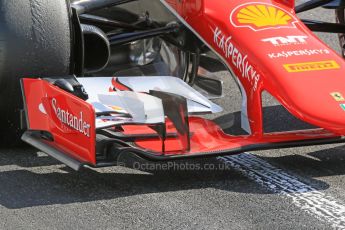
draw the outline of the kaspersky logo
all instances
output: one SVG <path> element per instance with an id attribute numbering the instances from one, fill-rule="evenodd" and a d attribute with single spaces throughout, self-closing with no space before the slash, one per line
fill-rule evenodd
<path id="1" fill-rule="evenodd" d="M 282 8 L 271 4 L 258 2 L 252 2 L 250 3 L 242 4 L 237 7 L 232 11 L 230 16 L 230 20 L 233 26 L 238 27 L 246 27 L 251 29 L 255 31 L 259 31 L 263 30 L 285 28 L 296 28 L 295 25 L 298 21 L 295 16 Z"/>

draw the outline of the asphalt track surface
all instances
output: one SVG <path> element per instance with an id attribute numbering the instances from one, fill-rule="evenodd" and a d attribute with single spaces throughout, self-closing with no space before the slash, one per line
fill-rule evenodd
<path id="1" fill-rule="evenodd" d="M 123 164 L 131 167 L 116 167 L 93 170 L 85 169 L 79 172 L 75 172 L 42 153 L 30 148 L 0 150 L 0 229 L 223 229 L 345 229 L 345 145 L 327 145 L 246 153 L 238 156 L 216 159 L 185 161 L 172 165 L 152 165 L 141 161 L 140 166 L 132 156 L 124 157 Z M 225 72 L 219 72 L 218 76 L 225 80 L 226 96 L 219 102 L 227 111 L 214 120 L 231 129 L 237 124 L 240 101 L 239 93 L 234 83 Z M 294 120 L 283 112 L 271 98 L 265 96 L 265 113 L 272 129 L 282 129 L 289 125 L 294 124 Z M 333 21 L 333 11 L 315 10 L 302 15 L 311 18 Z M 335 36 L 319 34 L 332 47 L 337 48 L 337 40 Z"/>

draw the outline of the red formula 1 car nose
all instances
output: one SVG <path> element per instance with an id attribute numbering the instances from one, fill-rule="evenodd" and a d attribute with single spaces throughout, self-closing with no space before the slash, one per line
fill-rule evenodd
<path id="1" fill-rule="evenodd" d="M 286 95 L 282 100 L 285 105 L 290 112 L 300 119 L 312 124 L 340 134 L 344 135 L 345 131 L 345 78 L 339 69 L 343 67 L 334 60 L 327 61 L 302 64 L 308 68 L 314 65 L 320 68 L 336 68 L 336 70 L 320 70 L 314 76 L 313 73 L 307 74 L 303 73 L 303 71 L 294 73 L 289 76 L 290 80 L 286 81 L 282 80 L 281 83 L 283 84 L 282 89 L 284 89 Z"/>
<path id="2" fill-rule="evenodd" d="M 343 59 L 313 36 L 305 36 L 303 40 L 298 41 L 293 39 L 289 42 L 297 42 L 301 44 L 295 44 L 294 51 L 284 51 L 277 52 L 271 47 L 274 41 L 280 43 L 285 40 L 269 40 L 266 44 L 270 50 L 264 58 L 266 67 L 274 65 L 276 68 L 268 70 L 272 73 L 266 75 L 263 79 L 265 82 L 265 89 L 271 93 L 276 98 L 295 116 L 300 119 L 314 125 L 343 135 L 345 132 L 345 75 L 345 67 Z"/>
<path id="3" fill-rule="evenodd" d="M 39 75 L 37 79 L 25 78 L 21 80 L 24 103 L 24 114 L 27 130 L 21 138 L 26 142 L 43 151 L 74 169 L 78 169 L 83 166 L 100 167 L 117 165 L 120 156 L 134 154 L 142 158 L 155 161 L 202 157 L 210 157 L 242 153 L 248 151 L 345 142 L 345 61 L 312 33 L 310 28 L 325 32 L 344 33 L 344 25 L 302 20 L 295 14 L 294 1 L 286 0 L 264 0 L 260 1 L 246 0 L 198 0 L 160 0 L 160 5 L 168 14 L 166 19 L 156 19 L 145 12 L 148 20 L 133 24 L 118 20 L 92 15 L 92 11 L 134 0 L 122 1 L 78 1 L 72 4 L 73 19 L 77 29 L 80 22 L 93 25 L 99 36 L 103 35 L 107 48 L 111 48 L 112 54 L 104 53 L 110 64 L 99 69 L 90 68 L 87 54 L 92 53 L 91 64 L 95 64 L 98 57 L 88 45 L 92 43 L 92 47 L 97 47 L 95 41 L 89 41 L 89 31 L 80 24 L 84 38 L 80 40 L 85 52 L 74 64 L 76 71 L 70 75 L 56 76 L 53 72 L 47 77 Z M 262 96 L 267 91 L 295 117 L 317 127 L 305 126 L 298 122 L 295 127 L 283 127 L 274 131 L 266 128 Z M 241 93 L 242 102 L 235 112 L 228 102 L 217 104 L 222 94 L 222 81 L 207 71 L 205 60 L 219 61 L 215 57 L 219 58 L 234 78 Z M 232 117 L 224 116 L 224 123 L 210 115 L 224 110 Z M 302 11 L 317 3 L 311 1 L 295 9 Z M 143 18 L 127 11 L 120 12 L 138 19 Z M 126 55 L 118 55 L 117 50 L 123 49 Z M 330 25 L 331 29 L 327 30 L 324 25 Z M 284 124 L 284 118 L 277 117 Z"/>

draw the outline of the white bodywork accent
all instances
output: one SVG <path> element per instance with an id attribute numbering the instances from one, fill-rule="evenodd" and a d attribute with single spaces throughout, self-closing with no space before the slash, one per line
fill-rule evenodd
<path id="1" fill-rule="evenodd" d="M 87 101 L 94 106 L 96 112 L 102 112 L 106 115 L 98 116 L 96 119 L 96 128 L 104 128 L 110 126 L 124 124 L 162 124 L 165 122 L 165 118 L 162 100 L 153 96 L 142 93 L 138 93 L 130 91 L 121 91 L 110 94 L 98 94 L 98 101 Z"/>
<path id="2" fill-rule="evenodd" d="M 238 80 L 239 84 L 239 85 L 241 92 L 242 97 L 241 110 L 241 128 L 247 132 L 247 133 L 251 134 L 251 130 L 250 126 L 249 121 L 247 110 L 247 97 L 246 92 L 243 87 Z"/>
<path id="3" fill-rule="evenodd" d="M 40 103 L 38 107 L 40 112 L 47 115 L 47 113 L 43 104 L 44 103 Z"/>
<path id="4" fill-rule="evenodd" d="M 87 102 L 93 105 L 96 113 L 103 114 L 96 118 L 96 128 L 103 128 L 115 125 L 126 124 L 158 124 L 166 122 L 162 100 L 148 94 L 150 90 L 160 91 L 174 94 L 182 96 L 187 100 L 188 113 L 212 113 L 221 112 L 222 108 L 210 101 L 205 97 L 180 79 L 175 77 L 164 76 L 158 77 L 117 77 L 116 81 L 134 91 L 112 91 L 114 86 L 112 84 L 113 77 L 78 78 L 78 80 L 84 87 L 89 96 Z"/>
<path id="5" fill-rule="evenodd" d="M 167 76 L 145 77 L 119 77 L 117 78 L 120 83 L 126 86 L 131 89 L 135 92 L 142 92 L 147 93 L 151 90 L 159 91 L 176 94 L 184 97 L 187 99 L 188 111 L 190 113 L 217 113 L 222 111 L 222 108 L 209 100 L 204 96 L 191 87 L 179 78 Z M 94 78 L 78 78 L 78 81 L 82 84 L 89 95 L 89 102 L 99 102 L 99 94 L 107 94 L 112 95 L 122 91 L 113 92 L 109 92 L 109 88 L 113 87 L 111 83 L 113 78 L 111 77 L 98 77 Z"/>

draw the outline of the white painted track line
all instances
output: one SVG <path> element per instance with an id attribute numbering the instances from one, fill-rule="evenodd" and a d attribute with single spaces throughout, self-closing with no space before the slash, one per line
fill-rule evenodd
<path id="1" fill-rule="evenodd" d="M 341 203 L 331 196 L 319 191 L 318 191 L 309 185 L 302 182 L 296 177 L 288 173 L 249 153 L 244 153 L 237 155 L 218 158 L 257 183 L 275 193 L 282 194 L 292 199 L 292 203 L 297 207 L 309 213 L 319 219 L 327 222 L 336 229 L 345 229 L 345 205 Z"/>

